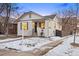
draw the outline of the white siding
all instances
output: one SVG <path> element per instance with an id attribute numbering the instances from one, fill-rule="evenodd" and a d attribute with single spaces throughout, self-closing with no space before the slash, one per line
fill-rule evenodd
<path id="1" fill-rule="evenodd" d="M 48 36 L 55 36 L 56 32 L 56 30 L 62 30 L 62 25 L 59 23 L 61 23 L 60 18 L 59 20 L 56 16 L 54 19 L 51 19 L 45 20 L 45 34 L 46 38 Z"/>
<path id="2" fill-rule="evenodd" d="M 53 20 L 46 20 L 45 23 L 45 35 L 46 37 L 51 36 L 55 36 L 55 33 L 54 22 Z"/>
<path id="3" fill-rule="evenodd" d="M 61 19 L 57 18 L 56 16 L 53 20 L 55 24 L 54 24 L 56 28 L 56 30 L 62 30 Z"/>
<path id="4" fill-rule="evenodd" d="M 35 14 L 31 14 L 31 19 L 38 19 L 38 20 L 42 18 L 41 16 Z"/>
<path id="5" fill-rule="evenodd" d="M 18 20 L 29 20 L 29 15 L 25 15 Z"/>

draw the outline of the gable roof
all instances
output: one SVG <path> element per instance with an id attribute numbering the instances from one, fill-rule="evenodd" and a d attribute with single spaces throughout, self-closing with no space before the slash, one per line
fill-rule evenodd
<path id="1" fill-rule="evenodd" d="M 19 20 L 19 19 L 26 15 L 34 14 L 40 16 L 41 18 L 42 19 L 47 20 L 49 18 L 53 19 L 56 15 L 57 14 L 46 15 L 48 16 L 43 16 L 35 12 L 31 11 L 27 12 L 26 12 L 19 17 L 16 21 L 17 23 Z M 39 18 L 39 20 L 40 20 L 40 19 Z"/>
<path id="2" fill-rule="evenodd" d="M 23 16 L 29 14 L 35 14 L 44 18 L 51 18 L 52 19 L 57 15 L 55 14 L 44 16 L 43 16 L 35 12 L 31 11 L 27 12 L 26 12 L 19 17 L 18 19 L 19 19 Z"/>
<path id="3" fill-rule="evenodd" d="M 19 17 L 18 19 L 19 19 L 25 15 L 29 15 L 27 14 L 31 15 L 29 14 L 35 14 L 41 17 L 43 17 L 43 16 L 35 12 L 31 11 L 27 12 L 26 12 Z"/>

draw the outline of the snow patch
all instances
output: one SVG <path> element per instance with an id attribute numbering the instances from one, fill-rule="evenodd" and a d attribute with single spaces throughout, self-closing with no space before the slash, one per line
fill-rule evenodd
<path id="1" fill-rule="evenodd" d="M 71 36 L 67 38 L 66 38 L 63 43 L 51 50 L 46 54 L 44 55 L 47 56 L 77 56 L 78 55 L 79 57 L 79 47 L 74 48 L 74 47 L 70 45 L 73 41 L 73 35 L 71 38 Z M 76 43 L 79 43 L 79 36 L 76 36 Z"/>
<path id="2" fill-rule="evenodd" d="M 49 42 L 51 41 L 46 38 L 26 38 L 28 39 L 14 41 L 10 42 L 12 41 L 5 43 L 1 43 L 0 45 L 0 49 L 11 48 L 22 51 L 34 50 L 32 49 L 36 48 L 41 48 L 39 47 Z M 1 42 L 9 41 L 10 39 L 2 41 Z"/>

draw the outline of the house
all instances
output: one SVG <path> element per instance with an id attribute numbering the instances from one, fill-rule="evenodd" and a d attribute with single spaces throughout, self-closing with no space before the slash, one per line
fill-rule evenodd
<path id="1" fill-rule="evenodd" d="M 76 17 L 70 17 L 72 18 L 67 17 L 69 18 L 61 18 L 61 36 L 63 36 L 72 35 L 74 32 L 75 29 L 76 31 L 77 36 L 79 33 L 79 22 L 78 18 L 76 22 Z"/>
<path id="2" fill-rule="evenodd" d="M 11 18 L 10 19 L 8 25 L 8 34 L 17 34 L 17 24 L 15 20 L 17 19 Z M 7 33 L 4 31 L 6 31 L 5 28 L 5 24 L 4 26 L 6 17 L 0 16 L 0 35 Z"/>
<path id="3" fill-rule="evenodd" d="M 75 17 L 69 18 L 71 19 L 65 18 L 61 18 L 55 14 L 51 15 L 44 16 L 40 15 L 39 14 L 32 11 L 28 11 L 30 12 L 27 12 L 20 16 L 22 17 L 18 18 L 17 32 L 17 35 L 20 36 L 22 35 L 22 23 L 26 23 L 26 30 L 24 31 L 24 35 L 27 36 L 41 36 L 42 34 L 41 33 L 43 32 L 43 36 L 47 37 L 50 36 L 63 36 L 72 35 L 74 31 L 74 27 L 76 27 L 77 25 L 76 32 L 77 30 L 76 34 L 79 34 L 79 22 L 78 20 L 76 25 L 73 25 L 76 23 L 74 23 L 76 18 Z"/>
<path id="4" fill-rule="evenodd" d="M 34 11 L 30 11 L 28 12 L 27 12 L 22 15 L 18 18 L 17 32 L 18 37 L 19 36 L 23 35 L 22 34 L 22 24 L 25 23 L 26 25 L 26 29 L 24 31 L 24 36 L 41 36 L 41 35 L 46 37 L 51 36 L 55 36 L 56 34 L 56 30 L 59 31 L 61 31 L 61 27 L 62 27 L 60 23 L 62 23 L 58 20 L 61 19 L 57 17 L 56 14 L 52 15 L 43 16 L 38 14 L 39 13 L 32 12 Z"/>

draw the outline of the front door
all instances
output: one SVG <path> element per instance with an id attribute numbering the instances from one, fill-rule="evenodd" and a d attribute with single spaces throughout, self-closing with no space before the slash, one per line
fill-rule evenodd
<path id="1" fill-rule="evenodd" d="M 33 36 L 37 36 L 37 22 L 33 22 L 33 27 L 32 34 Z"/>
<path id="2" fill-rule="evenodd" d="M 35 22 L 35 28 L 34 26 L 35 30 L 35 33 L 37 33 L 37 22 Z"/>

